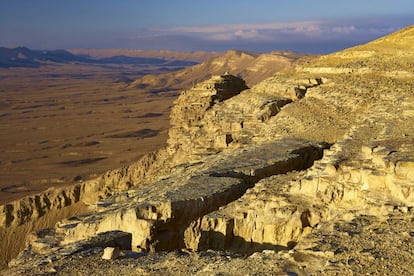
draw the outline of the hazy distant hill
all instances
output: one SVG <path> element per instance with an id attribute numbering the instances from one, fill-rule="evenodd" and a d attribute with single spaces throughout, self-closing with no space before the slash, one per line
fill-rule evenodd
<path id="1" fill-rule="evenodd" d="M 109 63 L 110 64 L 132 64 L 147 65 L 170 66 L 174 66 L 183 67 L 192 66 L 198 64 L 197 62 L 182 60 L 169 60 L 157 58 L 137 57 L 133 57 L 121 55 L 117 55 L 117 56 L 108 57 L 95 60 L 91 60 L 91 62 L 96 62 L 105 64 Z"/>
<path id="2" fill-rule="evenodd" d="M 13 67 L 38 67 L 49 62 L 60 63 L 78 62 L 82 63 L 103 64 L 121 64 L 144 65 L 169 66 L 180 67 L 185 67 L 197 64 L 197 62 L 186 60 L 170 60 L 152 57 L 133 57 L 122 55 L 118 55 L 101 58 L 93 58 L 87 55 L 78 55 L 65 50 L 32 50 L 25 47 L 8 48 L 0 47 L 0 67 L 4 68 Z"/>
<path id="3" fill-rule="evenodd" d="M 25 47 L 21 47 L 11 48 L 0 47 L 0 67 L 37 67 L 46 62 L 60 62 L 58 63 L 67 62 L 86 62 L 87 58 L 80 56 L 74 55 L 64 50 L 43 51 L 39 50 L 32 50 Z"/>
<path id="4" fill-rule="evenodd" d="M 103 58 L 122 55 L 122 56 L 135 57 L 158 58 L 168 60 L 180 60 L 191 61 L 199 63 L 205 62 L 209 59 L 218 57 L 224 54 L 221 52 L 197 51 L 184 52 L 186 51 L 155 50 L 142 50 L 120 49 L 69 49 L 67 50 L 73 54 L 82 55 L 88 55 L 95 58 Z"/>
<path id="5" fill-rule="evenodd" d="M 299 58 L 304 57 L 304 55 L 292 52 L 278 51 L 264 54 L 231 50 L 216 58 L 212 58 L 201 64 L 186 68 L 182 70 L 168 73 L 153 75 L 146 75 L 133 82 L 130 87 L 146 89 L 154 93 L 169 91 L 178 91 L 189 88 L 195 83 L 203 81 L 214 75 L 219 75 L 229 71 L 232 74 L 241 76 L 249 86 L 253 85 L 262 80 L 285 68 L 292 66 Z"/>

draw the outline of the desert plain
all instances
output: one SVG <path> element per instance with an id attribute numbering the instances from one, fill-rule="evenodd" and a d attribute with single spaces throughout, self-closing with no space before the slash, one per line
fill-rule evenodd
<path id="1" fill-rule="evenodd" d="M 165 143 L 169 124 L 169 111 L 175 94 L 152 94 L 147 91 L 136 89 L 126 89 L 128 79 L 135 79 L 147 72 L 156 73 L 158 68 L 147 68 L 122 65 L 52 64 L 34 68 L 16 68 L 0 69 L 1 88 L 0 117 L 0 149 L 1 153 L 0 174 L 0 204 L 44 190 L 49 187 L 63 185 L 81 181 L 110 169 L 130 163 L 149 151 L 153 151 Z"/>

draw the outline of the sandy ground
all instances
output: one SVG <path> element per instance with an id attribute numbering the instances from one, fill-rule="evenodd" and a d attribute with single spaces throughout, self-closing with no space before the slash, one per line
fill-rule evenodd
<path id="1" fill-rule="evenodd" d="M 125 81 L 132 80 L 146 72 L 157 72 L 158 68 L 146 68 L 127 66 L 99 66 L 68 64 L 48 66 L 34 69 L 0 69 L 0 94 L 0 204 L 43 190 L 51 186 L 56 186 L 89 178 L 93 174 L 98 174 L 131 163 L 144 154 L 157 149 L 165 143 L 169 124 L 169 110 L 175 95 L 163 94 L 153 95 L 137 89 L 126 89 Z"/>

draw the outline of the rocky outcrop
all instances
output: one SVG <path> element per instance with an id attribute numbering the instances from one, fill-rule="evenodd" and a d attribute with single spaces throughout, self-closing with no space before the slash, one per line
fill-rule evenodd
<path id="1" fill-rule="evenodd" d="M 53 227 L 59 220 L 91 211 L 99 200 L 110 196 L 117 191 L 127 189 L 140 184 L 150 166 L 162 155 L 163 151 L 147 154 L 134 164 L 118 169 L 112 170 L 96 178 L 59 188 L 52 188 L 37 195 L 29 196 L 19 200 L 0 206 L 0 266 L 4 266 L 9 260 L 17 255 L 25 246 L 25 241 L 24 237 L 28 236 L 31 232 L 41 229 Z"/>
<path id="2" fill-rule="evenodd" d="M 194 87 L 190 90 L 184 91 L 174 103 L 174 106 L 171 112 L 171 127 L 169 133 L 168 147 L 170 151 L 174 152 L 180 150 L 188 154 L 198 148 L 202 150 L 216 147 L 225 148 L 231 142 L 225 137 L 218 139 L 210 139 L 202 134 L 206 132 L 203 128 L 204 117 L 208 111 L 218 104 L 238 94 L 242 91 L 248 88 L 243 80 L 231 75 L 228 74 L 220 76 L 214 77 L 210 80 L 202 83 Z"/>
<path id="3" fill-rule="evenodd" d="M 76 250 L 84 249 L 89 239 L 91 244 L 95 243 L 94 238 L 97 234 L 111 233 L 115 231 L 131 234 L 131 241 L 130 248 L 139 251 L 154 251 L 190 247 L 194 244 L 195 236 L 190 230 L 193 222 L 205 215 L 239 198 L 259 180 L 274 175 L 296 170 L 302 170 L 311 166 L 316 159 L 322 158 L 322 150 L 327 146 L 301 141 L 280 141 L 267 145 L 255 146 L 241 150 L 233 155 L 224 155 L 213 158 L 195 168 L 190 168 L 185 172 L 154 183 L 145 187 L 127 191 L 98 204 L 98 209 L 93 214 L 75 217 L 59 222 L 54 230 L 48 234 L 49 238 L 45 239 L 43 232 L 39 232 L 39 238 L 32 241 L 38 246 L 29 248 L 13 261 L 13 265 L 24 264 L 27 260 L 26 256 L 37 254 L 52 255 L 56 258 L 64 256 L 66 250 L 61 247 L 75 246 Z M 237 158 L 240 162 L 233 162 L 233 158 Z"/>
<path id="4" fill-rule="evenodd" d="M 259 132 L 258 128 L 266 121 L 278 114 L 283 107 L 288 104 L 305 97 L 307 90 L 320 85 L 328 80 L 320 78 L 293 80 L 269 86 L 258 85 L 249 90 L 242 80 L 230 75 L 223 75 L 214 77 L 182 93 L 176 101 L 171 113 L 171 127 L 169 133 L 168 148 L 170 155 L 174 157 L 170 162 L 170 166 L 191 161 L 193 162 L 202 159 L 204 155 L 216 153 L 228 148 L 236 148 L 243 145 L 248 145 L 253 137 Z"/>
<path id="5" fill-rule="evenodd" d="M 168 150 L 161 152 L 152 160 L 140 182 L 148 184 L 113 193 L 109 198 L 97 202 L 95 212 L 60 221 L 47 235 L 34 234 L 29 246 L 13 262 L 19 269 L 44 263 L 52 256 L 55 260 L 92 247 L 122 247 L 110 233 L 115 230 L 118 235 L 129 237 L 130 249 L 144 252 L 178 249 L 209 250 L 223 250 L 246 254 L 264 261 L 268 258 L 268 250 L 277 251 L 271 258 L 285 273 L 326 274 L 333 272 L 359 270 L 365 266 L 381 274 L 389 273 L 378 258 L 384 256 L 392 262 L 388 267 L 395 267 L 397 262 L 377 240 L 369 240 L 369 230 L 380 240 L 386 228 L 381 221 L 397 221 L 396 227 L 400 227 L 404 219 L 412 220 L 412 211 L 414 207 L 413 170 L 414 104 L 413 79 L 399 76 L 391 77 L 387 72 L 397 64 L 404 70 L 410 70 L 408 56 L 413 58 L 412 44 L 406 42 L 414 33 L 412 27 L 381 40 L 311 61 L 292 70 L 282 72 L 245 91 L 244 81 L 229 75 L 216 77 L 184 93 L 177 101 L 172 114 L 172 126 Z M 403 244 L 411 240 L 412 233 L 402 228 L 386 236 Z M 406 262 L 412 263 L 412 245 L 401 246 Z M 391 58 L 387 56 L 396 48 L 400 51 Z M 369 248 L 361 248 L 356 244 L 371 244 Z M 98 237 L 106 237 L 102 243 L 95 242 Z M 129 174 L 125 172 L 120 179 L 129 179 Z M 316 70 L 312 68 L 333 68 L 333 70 Z M 405 266 L 400 271 L 404 273 L 411 270 Z M 348 248 L 359 248 L 356 254 Z M 334 242 L 328 245 L 323 239 Z"/>

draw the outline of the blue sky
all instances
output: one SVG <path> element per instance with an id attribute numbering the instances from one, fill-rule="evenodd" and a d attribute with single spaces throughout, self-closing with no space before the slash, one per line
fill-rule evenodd
<path id="1" fill-rule="evenodd" d="M 311 0 L 233 0 L 149 0 L 0 0 L 0 46 L 25 46 L 38 49 L 73 48 L 113 48 L 136 49 L 205 50 L 219 50 L 236 49 L 256 51 L 268 51 L 282 49 L 317 53 L 334 51 L 372 40 L 406 26 L 414 24 L 414 0 L 408 0 Z"/>

